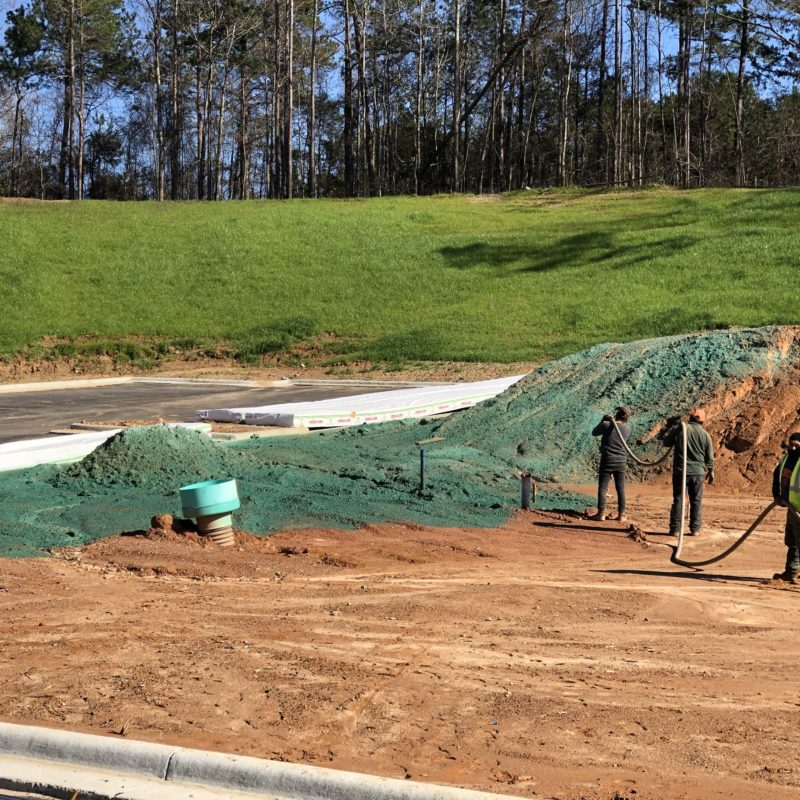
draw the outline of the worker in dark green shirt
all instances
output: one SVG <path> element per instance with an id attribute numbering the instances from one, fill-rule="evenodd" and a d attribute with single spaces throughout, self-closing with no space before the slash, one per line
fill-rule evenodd
<path id="1" fill-rule="evenodd" d="M 700 533 L 702 525 L 702 505 L 704 478 L 710 485 L 714 480 L 714 458 L 713 445 L 709 435 L 703 427 L 705 420 L 705 412 L 699 408 L 691 411 L 686 426 L 686 491 L 689 497 L 690 507 L 690 528 L 687 535 L 696 535 Z M 669 535 L 675 535 L 679 533 L 684 512 L 683 471 L 683 427 L 679 422 L 664 437 L 665 444 L 674 446 L 672 477 L 673 499 L 670 515 Z"/>

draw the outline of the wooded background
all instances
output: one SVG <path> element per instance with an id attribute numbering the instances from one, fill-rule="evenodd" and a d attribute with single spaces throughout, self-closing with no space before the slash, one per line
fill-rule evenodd
<path id="1" fill-rule="evenodd" d="M 665 184 L 680 186 L 774 186 L 800 183 L 800 0 L 444 0 L 37 0 L 6 9 L 0 64 L 0 194 L 43 198 L 194 199 L 338 197 L 449 192 L 499 192 L 527 187 Z"/>

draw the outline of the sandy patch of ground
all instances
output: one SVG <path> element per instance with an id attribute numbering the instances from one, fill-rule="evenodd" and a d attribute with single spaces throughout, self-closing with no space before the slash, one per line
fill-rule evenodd
<path id="1" fill-rule="evenodd" d="M 617 523 L 591 523 L 565 514 L 519 513 L 500 530 L 434 529 L 395 523 L 346 532 L 315 530 L 285 532 L 264 540 L 239 533 L 237 547 L 221 551 L 192 534 L 114 537 L 46 559 L 0 562 L 0 716 L 7 721 L 49 725 L 149 740 L 483 789 L 525 797 L 598 800 L 755 797 L 768 800 L 798 796 L 800 769 L 796 762 L 800 705 L 796 695 L 798 589 L 760 581 L 783 566 L 782 520 L 778 512 L 733 557 L 701 573 L 673 567 L 663 532 L 669 500 L 659 486 L 632 488 L 631 515 L 647 534 L 647 544 L 632 542 Z M 686 558 L 718 552 L 767 504 L 764 498 L 724 495 L 714 486 L 707 492 L 705 537 L 687 543 Z"/>

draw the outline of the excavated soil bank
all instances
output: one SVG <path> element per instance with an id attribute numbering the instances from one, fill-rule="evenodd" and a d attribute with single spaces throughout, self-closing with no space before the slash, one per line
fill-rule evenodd
<path id="1" fill-rule="evenodd" d="M 236 477 L 243 505 L 233 518 L 237 527 L 261 534 L 294 527 L 352 527 L 384 521 L 404 521 L 430 525 L 494 527 L 502 523 L 519 503 L 519 471 L 530 471 L 541 484 L 536 504 L 542 508 L 585 508 L 592 500 L 560 489 L 559 484 L 591 481 L 597 464 L 597 443 L 589 434 L 600 416 L 622 402 L 634 409 L 632 443 L 645 457 L 660 452 L 665 420 L 698 405 L 705 405 L 720 454 L 719 478 L 723 487 L 765 486 L 787 431 L 798 426 L 795 386 L 800 359 L 798 329 L 773 327 L 677 336 L 618 345 L 602 345 L 540 367 L 498 397 L 452 417 L 321 432 L 309 436 L 251 440 L 222 445 L 211 442 L 197 432 L 163 427 L 124 430 L 79 464 L 66 467 L 44 467 L 0 475 L 0 555 L 30 555 L 65 545 L 84 543 L 112 533 L 143 528 L 153 513 L 179 514 L 177 487 L 202 479 Z M 439 439 L 426 446 L 427 466 L 424 491 L 419 492 L 419 441 Z"/>

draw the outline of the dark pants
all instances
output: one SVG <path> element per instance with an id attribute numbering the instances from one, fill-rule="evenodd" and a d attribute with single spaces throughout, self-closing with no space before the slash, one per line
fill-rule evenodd
<path id="1" fill-rule="evenodd" d="M 702 525 L 702 502 L 704 482 L 704 475 L 688 475 L 686 479 L 686 488 L 690 503 L 690 524 L 689 528 L 692 533 L 700 532 Z M 681 520 L 684 514 L 684 498 L 682 490 L 682 473 L 672 474 L 673 500 L 670 515 L 670 532 L 676 535 L 679 531 L 681 526 Z"/>
<path id="2" fill-rule="evenodd" d="M 800 522 L 791 512 L 787 512 L 787 516 L 784 542 L 787 547 L 787 554 L 785 572 L 800 572 Z"/>
<path id="3" fill-rule="evenodd" d="M 623 514 L 626 508 L 625 487 L 625 473 L 626 465 L 601 464 L 599 472 L 598 491 L 598 500 L 597 505 L 599 514 L 604 514 L 606 509 L 606 497 L 609 484 L 612 477 L 614 481 L 618 502 L 618 513 Z"/>

